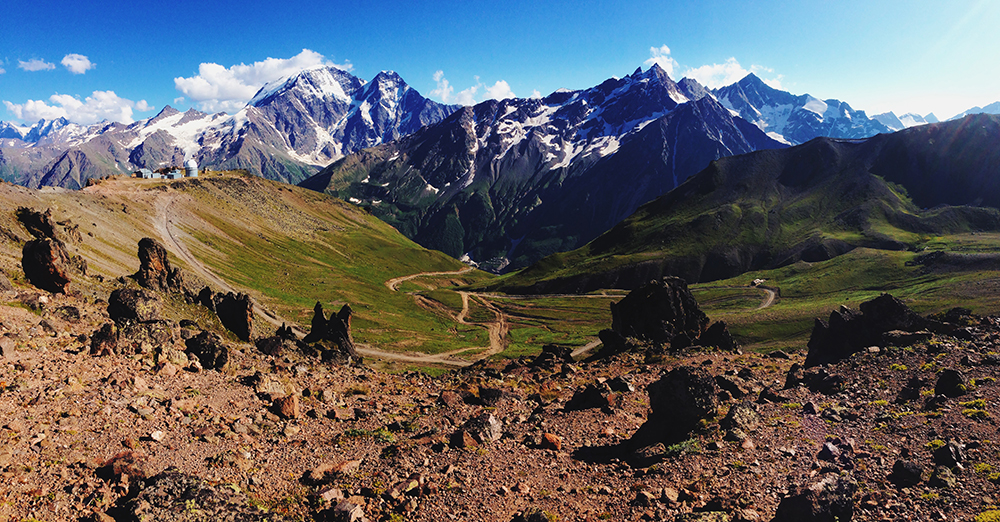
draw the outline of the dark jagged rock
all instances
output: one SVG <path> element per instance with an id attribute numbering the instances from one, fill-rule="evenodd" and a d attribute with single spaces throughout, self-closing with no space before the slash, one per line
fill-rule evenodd
<path id="1" fill-rule="evenodd" d="M 56 293 L 65 293 L 67 285 L 71 282 L 70 275 L 70 269 L 74 264 L 63 243 L 57 239 L 51 238 L 42 238 L 26 242 L 22 251 L 22 266 L 26 277 L 31 284 L 41 289 Z"/>
<path id="2" fill-rule="evenodd" d="M 720 422 L 720 426 L 724 429 L 731 430 L 738 429 L 744 432 L 750 432 L 756 430 L 762 422 L 762 418 L 752 402 L 745 401 L 732 407 L 724 418 Z"/>
<path id="3" fill-rule="evenodd" d="M 223 325 L 240 339 L 249 342 L 252 333 L 253 317 L 253 304 L 249 296 L 245 294 L 235 294 L 231 292 L 225 294 L 215 294 L 214 299 L 214 308 Z"/>
<path id="4" fill-rule="evenodd" d="M 845 359 L 869 346 L 885 346 L 884 334 L 893 331 L 914 333 L 927 327 L 927 321 L 890 294 L 883 295 L 861 304 L 859 313 L 843 306 L 831 314 L 828 323 L 817 318 L 808 345 L 808 351 L 805 362 L 806 367 L 830 363 Z M 901 333 L 890 337 L 901 338 Z"/>
<path id="5" fill-rule="evenodd" d="M 166 250 L 163 245 L 151 238 L 146 237 L 140 240 L 138 244 L 138 255 L 140 262 L 140 268 L 134 276 L 140 286 L 153 290 L 179 292 L 183 291 L 183 279 L 180 269 L 171 267 Z"/>
<path id="6" fill-rule="evenodd" d="M 718 321 L 710 325 L 698 340 L 699 344 L 703 346 L 715 347 L 723 350 L 730 351 L 738 349 L 739 345 L 733 337 L 724 321 Z"/>
<path id="7" fill-rule="evenodd" d="M 52 217 L 51 209 L 47 209 L 44 213 L 38 212 L 32 209 L 24 207 L 19 207 L 16 211 L 16 217 L 30 234 L 37 239 L 42 239 L 47 238 L 52 239 L 56 239 L 56 230 L 55 223 Z"/>
<path id="8" fill-rule="evenodd" d="M 105 323 L 102 327 L 95 331 L 91 336 L 90 354 L 94 356 L 105 356 L 117 354 L 118 338 L 118 332 L 114 323 Z"/>
<path id="9" fill-rule="evenodd" d="M 846 475 L 829 475 L 822 480 L 807 487 L 794 487 L 780 502 L 772 522 L 847 522 L 853 517 L 854 507 L 854 496 L 858 488 L 857 484 L 851 476 Z"/>
<path id="10" fill-rule="evenodd" d="M 221 522 L 250 522 L 279 521 L 287 519 L 274 512 L 264 512 L 253 506 L 247 497 L 234 488 L 212 485 L 202 479 L 171 470 L 167 470 L 145 481 L 136 494 L 124 497 L 122 504 L 114 509 L 115 520 L 133 522 L 156 520 L 160 522 L 192 522 L 196 520 L 211 520 Z"/>
<path id="11" fill-rule="evenodd" d="M 648 386 L 650 413 L 647 420 L 632 437 L 630 444 L 637 449 L 658 443 L 667 444 L 683 440 L 697 427 L 700 421 L 713 417 L 717 414 L 718 404 L 718 389 L 713 378 L 702 368 L 682 366 L 670 371 Z"/>
<path id="12" fill-rule="evenodd" d="M 949 440 L 945 445 L 938 448 L 933 452 L 933 458 L 936 465 L 951 468 L 957 467 L 961 468 L 966 459 L 965 449 L 964 445 L 955 440 Z"/>
<path id="13" fill-rule="evenodd" d="M 793 388 L 797 386 L 804 385 L 813 391 L 827 395 L 831 395 L 840 391 L 845 381 L 843 376 L 830 372 L 827 368 L 823 367 L 802 368 L 798 363 L 794 363 L 786 376 L 785 389 Z"/>
<path id="14" fill-rule="evenodd" d="M 503 433 L 503 427 L 500 421 L 491 413 L 484 413 L 469 420 L 463 427 L 478 443 L 483 444 L 494 442 L 500 439 Z"/>
<path id="15" fill-rule="evenodd" d="M 323 360 L 335 362 L 349 362 L 358 359 L 350 329 L 352 310 L 348 304 L 343 305 L 339 312 L 331 315 L 329 319 L 325 318 L 324 311 L 321 303 L 317 302 L 314 308 L 314 314 L 311 331 L 302 340 L 307 344 L 320 343 Z"/>
<path id="16" fill-rule="evenodd" d="M 160 312 L 160 302 L 156 297 L 141 289 L 123 288 L 112 292 L 108 301 L 108 312 L 112 320 L 119 323 L 129 320 L 140 321 L 148 321 L 157 319 Z"/>
<path id="17" fill-rule="evenodd" d="M 639 287 L 617 303 L 611 303 L 612 321 L 612 330 L 624 337 L 631 337 L 656 343 L 673 346 L 676 341 L 686 338 L 688 344 L 702 335 L 709 323 L 708 317 L 702 312 L 684 280 L 676 277 L 670 277 L 657 281 L 652 281 Z"/>
<path id="18" fill-rule="evenodd" d="M 217 334 L 203 331 L 196 336 L 186 340 L 185 343 L 187 353 L 195 355 L 199 360 L 203 368 L 221 370 L 228 364 L 229 351 L 227 346 Z"/>
<path id="19" fill-rule="evenodd" d="M 198 293 L 197 298 L 197 302 L 203 306 L 214 312 L 215 312 L 214 292 L 210 288 L 206 286 Z"/>

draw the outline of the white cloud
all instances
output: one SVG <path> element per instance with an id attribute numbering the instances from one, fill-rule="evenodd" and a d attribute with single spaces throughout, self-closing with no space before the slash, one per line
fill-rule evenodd
<path id="1" fill-rule="evenodd" d="M 670 56 L 671 52 L 667 45 L 663 45 L 659 48 L 653 47 L 650 48 L 650 58 L 645 61 L 644 64 L 651 67 L 653 64 L 657 64 L 671 77 L 673 77 L 673 71 L 678 66 L 678 62 Z"/>
<path id="2" fill-rule="evenodd" d="M 144 107 L 146 111 L 152 108 L 143 100 L 138 104 L 132 101 L 118 96 L 112 91 L 95 91 L 82 102 L 79 98 L 68 95 L 55 94 L 49 97 L 49 102 L 38 100 L 29 100 L 22 104 L 16 104 L 5 100 L 4 103 L 8 110 L 19 119 L 26 121 L 36 121 L 40 119 L 53 119 L 64 117 L 69 121 L 83 125 L 88 125 L 104 120 L 108 120 L 126 123 L 130 123 L 134 121 L 132 117 L 133 107 Z"/>
<path id="3" fill-rule="evenodd" d="M 181 96 L 182 97 L 178 97 L 174 98 L 173 103 L 176 105 L 183 104 L 185 101 L 185 97 Z"/>
<path id="4" fill-rule="evenodd" d="M 18 61 L 18 67 L 24 70 L 33 72 L 36 71 L 51 70 L 55 69 L 56 65 L 40 59 L 32 59 L 27 61 Z"/>
<path id="5" fill-rule="evenodd" d="M 485 87 L 485 98 L 488 99 L 501 100 L 517 97 L 514 93 L 507 82 L 503 80 L 499 80 L 491 87 Z"/>
<path id="6" fill-rule="evenodd" d="M 534 89 L 529 97 L 529 98 L 536 99 L 541 99 L 542 97 L 541 92 L 536 89 Z"/>
<path id="7" fill-rule="evenodd" d="M 428 95 L 436 97 L 444 103 L 454 103 L 469 106 L 488 99 L 494 99 L 498 100 L 517 97 L 505 80 L 499 80 L 492 86 L 484 86 L 477 75 L 474 85 L 455 94 L 453 85 L 445 78 L 442 69 L 434 73 L 433 78 L 437 86 Z M 482 98 L 476 95 L 482 91 Z"/>
<path id="8" fill-rule="evenodd" d="M 696 68 L 689 68 L 683 75 L 696 80 L 701 84 L 713 89 L 733 84 L 752 72 L 762 79 L 763 83 L 780 90 L 782 75 L 773 75 L 773 69 L 753 64 L 749 70 L 745 69 L 734 57 L 730 57 L 725 63 L 704 65 Z M 770 76 L 770 78 L 763 77 Z"/>
<path id="9" fill-rule="evenodd" d="M 141 100 L 135 103 L 135 109 L 140 112 L 146 112 L 151 111 L 155 109 L 155 107 L 148 104 L 147 100 Z"/>
<path id="10" fill-rule="evenodd" d="M 0 74 L 5 74 L 6 72 L 6 70 L 4 68 L 0 67 Z"/>
<path id="11" fill-rule="evenodd" d="M 337 67 L 349 71 L 354 67 L 348 62 L 342 65 L 335 64 L 319 53 L 304 48 L 299 54 L 287 59 L 277 58 L 270 58 L 247 65 L 242 63 L 228 68 L 215 63 L 203 63 L 199 65 L 198 74 L 189 78 L 179 77 L 174 79 L 176 89 L 198 104 L 201 110 L 209 112 L 225 111 L 230 112 L 238 110 L 244 106 L 265 83 L 287 77 L 311 67 L 320 65 Z"/>
<path id="12" fill-rule="evenodd" d="M 91 62 L 86 56 L 74 53 L 72 54 L 68 54 L 61 60 L 61 64 L 67 68 L 72 74 L 83 74 L 88 70 L 92 69 L 97 66 Z"/>
<path id="13" fill-rule="evenodd" d="M 444 78 L 444 74 L 442 70 L 439 70 L 434 73 L 433 78 L 437 85 L 437 88 L 431 91 L 428 95 L 437 97 L 444 103 L 448 103 L 455 89 L 449 84 L 448 80 Z"/>

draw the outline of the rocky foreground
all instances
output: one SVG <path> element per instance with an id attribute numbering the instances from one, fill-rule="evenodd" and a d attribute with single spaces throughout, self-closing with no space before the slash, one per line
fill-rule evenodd
<path id="1" fill-rule="evenodd" d="M 0 520 L 306 520 L 329 521 L 386 520 L 674 520 L 697 521 L 998 520 L 1000 449 L 997 434 L 1000 320 L 957 309 L 938 317 L 922 318 L 888 295 L 817 322 L 808 354 L 743 353 L 720 322 L 711 326 L 680 279 L 646 285 L 616 305 L 604 348 L 588 361 L 573 361 L 568 349 L 549 345 L 535 358 L 487 361 L 436 377 L 420 373 L 378 373 L 357 360 L 351 339 L 349 306 L 327 318 L 319 304 L 308 336 L 283 326 L 272 336 L 254 336 L 252 303 L 240 297 L 190 291 L 153 242 L 140 243 L 140 272 L 120 279 L 112 294 L 96 299 L 64 285 L 53 294 L 17 277 L 0 277 Z"/>

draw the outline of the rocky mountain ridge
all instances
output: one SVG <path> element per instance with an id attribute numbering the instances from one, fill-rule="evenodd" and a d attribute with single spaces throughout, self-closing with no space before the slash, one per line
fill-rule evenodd
<path id="1" fill-rule="evenodd" d="M 584 90 L 556 92 L 543 99 L 512 99 L 483 102 L 406 137 L 344 158 L 300 185 L 361 204 L 421 244 L 457 257 L 467 254 L 474 260 L 499 268 L 524 265 L 547 254 L 580 246 L 633 212 L 640 204 L 670 190 L 715 158 L 783 146 L 720 105 L 702 86 L 689 79 L 676 83 L 656 64 L 649 69 Z"/>
<path id="2" fill-rule="evenodd" d="M 55 186 L 82 188 L 88 179 L 133 172 L 140 168 L 156 168 L 181 164 L 187 159 L 195 159 L 201 167 L 218 170 L 243 169 L 253 174 L 293 183 L 308 177 L 333 160 L 351 152 L 397 138 L 443 118 L 458 108 L 426 100 L 393 72 L 382 71 L 369 83 L 335 67 L 314 67 L 264 86 L 245 108 L 232 115 L 221 113 L 210 115 L 191 109 L 183 114 L 168 105 L 154 117 L 127 124 L 101 122 L 87 127 L 73 124 L 63 119 L 39 122 L 27 127 L 0 123 L 0 178 L 30 187 Z"/>

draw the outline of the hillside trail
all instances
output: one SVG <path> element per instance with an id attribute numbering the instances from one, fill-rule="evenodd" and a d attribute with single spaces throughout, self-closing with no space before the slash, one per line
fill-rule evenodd
<path id="1" fill-rule="evenodd" d="M 193 255 L 180 238 L 180 233 L 175 231 L 179 219 L 176 207 L 178 195 L 168 193 L 159 195 L 155 201 L 156 216 L 154 220 L 154 227 L 167 247 L 179 258 L 198 276 L 224 292 L 241 293 L 237 289 L 217 275 Z M 356 343 L 356 351 L 363 356 L 416 364 L 427 364 L 457 367 L 465 367 L 473 362 L 452 358 L 453 354 L 475 349 L 469 348 L 441 354 L 408 354 L 381 350 L 364 343 Z M 299 335 L 307 334 L 298 325 L 285 319 L 261 305 L 257 300 L 251 297 L 255 315 L 276 327 L 288 325 Z M 497 321 L 488 325 L 491 344 L 486 356 L 503 351 L 502 340 L 506 335 L 506 321 L 498 317 Z M 395 292 L 400 283 L 419 277 L 446 275 L 459 275 L 472 270 L 469 266 L 460 270 L 451 272 L 428 272 L 409 275 L 386 281 L 386 286 Z M 499 315 L 499 310 L 491 308 L 493 312 Z M 468 304 L 465 300 L 466 312 Z"/>
<path id="2" fill-rule="evenodd" d="M 179 221 L 175 207 L 179 196 L 169 193 L 159 195 L 155 201 L 156 217 L 154 221 L 154 226 L 157 232 L 173 253 L 185 262 L 189 270 L 193 271 L 199 277 L 219 288 L 223 292 L 241 293 L 209 269 L 190 252 L 174 231 L 176 227 L 175 223 Z M 286 324 L 291 326 L 293 330 L 300 334 L 306 335 L 301 329 L 292 322 L 287 321 L 273 312 L 267 309 L 251 296 L 250 298 L 256 315 L 275 327 L 279 327 Z"/>

